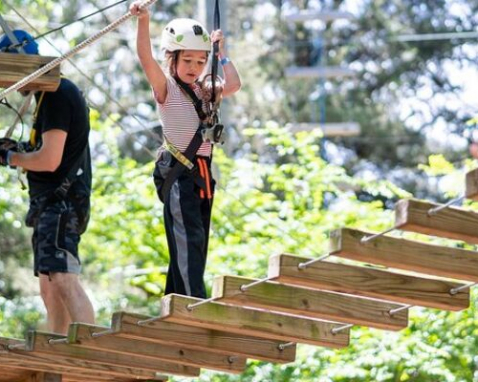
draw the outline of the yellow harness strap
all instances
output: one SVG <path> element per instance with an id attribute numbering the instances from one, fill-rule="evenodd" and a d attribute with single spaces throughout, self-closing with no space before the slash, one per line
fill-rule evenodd
<path id="1" fill-rule="evenodd" d="M 34 125 L 37 119 L 39 111 L 45 93 L 44 90 L 41 94 L 35 109 L 33 116 L 33 125 Z M 32 127 L 31 131 L 30 132 L 29 142 L 32 147 L 35 147 L 37 143 L 37 130 Z"/>
<path id="2" fill-rule="evenodd" d="M 194 164 L 170 142 L 164 136 L 164 140 L 163 147 L 173 155 L 176 159 L 190 170 L 194 169 Z"/>

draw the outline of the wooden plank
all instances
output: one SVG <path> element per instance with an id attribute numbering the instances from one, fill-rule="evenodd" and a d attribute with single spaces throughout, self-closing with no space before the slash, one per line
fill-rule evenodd
<path id="1" fill-rule="evenodd" d="M 203 300 L 195 298 L 173 294 L 161 298 L 161 319 L 165 321 L 217 330 L 223 330 L 238 334 L 278 340 L 338 348 L 347 346 L 349 342 L 349 331 L 345 330 L 334 334 L 331 330 L 338 326 L 332 323 L 279 314 L 256 309 L 244 308 L 211 302 L 198 306 L 193 309 L 188 309 L 188 305 L 196 303 Z"/>
<path id="2" fill-rule="evenodd" d="M 106 353 L 101 351 L 90 349 L 84 349 L 66 344 L 61 343 L 49 344 L 50 339 L 62 338 L 60 336 L 53 334 L 34 331 L 30 331 L 27 336 L 27 350 L 31 350 L 41 354 L 45 354 L 88 361 L 105 365 L 129 367 L 138 368 L 147 371 L 164 374 L 172 374 L 191 377 L 200 375 L 200 369 L 161 361 L 148 359 L 135 355 L 125 355 L 113 353 Z"/>
<path id="3" fill-rule="evenodd" d="M 0 53 L 0 87 L 8 88 L 50 62 L 56 58 L 34 55 L 6 53 Z M 21 91 L 32 90 L 38 90 L 52 92 L 57 90 L 60 83 L 60 65 L 51 70 L 20 89 Z"/>
<path id="4" fill-rule="evenodd" d="M 33 351 L 27 351 L 19 349 L 11 350 L 6 350 L 9 345 L 19 345 L 28 346 L 24 341 L 0 337 L 0 349 L 5 350 L 0 353 L 0 365 L 4 364 L 15 365 L 16 368 L 20 367 L 26 370 L 31 370 L 62 373 L 71 373 L 85 375 L 93 374 L 93 379 L 95 375 L 113 377 L 129 377 L 137 379 L 165 380 L 165 377 L 155 372 L 146 371 L 138 368 L 130 367 L 121 367 L 95 363 L 75 358 L 69 358 L 61 355 L 55 357 L 55 353 L 49 354 Z"/>
<path id="5" fill-rule="evenodd" d="M 170 345 L 177 345 L 189 349 L 212 352 L 216 354 L 228 356 L 232 354 L 244 357 L 278 363 L 287 363 L 295 361 L 296 345 L 290 346 L 282 349 L 278 346 L 284 342 L 239 335 L 221 330 L 211 330 L 206 328 L 183 325 L 162 321 L 153 321 L 141 326 L 137 323 L 152 318 L 147 316 L 123 312 L 118 312 L 113 315 L 112 324 L 113 329 L 119 337 Z"/>
<path id="6" fill-rule="evenodd" d="M 8 366 L 3 364 L 1 361 L 1 355 L 0 357 L 0 382 L 4 382 L 21 381 L 25 380 L 31 376 L 31 375 L 35 372 L 30 370 L 25 370 L 16 368 L 12 368 Z"/>
<path id="7" fill-rule="evenodd" d="M 92 372 L 73 370 L 69 369 L 68 366 L 49 365 L 44 363 L 38 358 L 35 363 L 30 361 L 31 357 L 24 357 L 20 355 L 19 357 L 12 356 L 7 358 L 0 356 L 0 370 L 1 372 L 0 381 L 4 382 L 21 381 L 29 380 L 27 378 L 35 378 L 35 374 L 43 372 L 48 372 L 53 370 L 58 373 L 62 373 L 63 381 L 78 380 L 83 382 L 87 380 L 98 382 L 107 381 L 120 380 L 109 375 Z M 53 363 L 54 359 L 49 359 L 48 362 Z M 155 381 L 160 381 L 159 379 L 155 379 Z M 126 379 L 130 381 L 133 379 Z M 134 380 L 137 381 L 136 377 Z"/>
<path id="8" fill-rule="evenodd" d="M 62 375 L 45 372 L 37 372 L 28 377 L 24 382 L 62 382 L 63 380 Z"/>
<path id="9" fill-rule="evenodd" d="M 244 371 L 246 364 L 246 358 L 234 356 L 233 354 L 225 355 L 221 355 L 209 352 L 205 349 L 201 350 L 189 349 L 178 345 L 170 344 L 161 344 L 135 339 L 117 337 L 115 333 L 97 336 L 94 333 L 104 333 L 109 328 L 104 328 L 91 325 L 74 323 L 70 326 L 68 335 L 69 343 L 84 349 L 91 349 L 127 355 L 135 355 L 154 360 L 160 360 L 183 365 L 216 370 L 235 374 L 239 374 Z"/>
<path id="10" fill-rule="evenodd" d="M 478 244 L 478 213 L 456 207 L 449 207 L 444 209 L 433 215 L 428 215 L 429 210 L 441 205 L 428 202 L 411 199 L 405 199 L 398 202 L 395 208 L 395 225 L 398 229 L 430 235 L 465 241 L 471 243 Z"/>
<path id="11" fill-rule="evenodd" d="M 370 241 L 362 243 L 361 238 L 374 234 L 351 229 L 342 229 L 331 232 L 330 237 L 331 241 L 330 248 L 330 253 L 335 256 L 382 265 L 389 267 L 449 278 L 478 282 L 478 252 L 456 248 L 440 246 L 426 243 L 387 236 L 377 237 Z"/>
<path id="12" fill-rule="evenodd" d="M 411 276 L 368 268 L 320 261 L 312 264 L 305 269 L 299 269 L 298 265 L 312 259 L 283 254 L 269 258 L 269 277 L 278 282 L 318 289 L 329 290 L 337 292 L 375 298 L 407 304 L 454 311 L 465 309 L 469 306 L 469 289 L 463 290 L 454 295 L 450 295 L 450 290 L 463 285 L 456 283 L 428 278 Z"/>
<path id="13" fill-rule="evenodd" d="M 466 184 L 465 193 L 465 197 L 472 200 L 478 201 L 478 168 L 467 173 L 465 182 Z"/>
<path id="14" fill-rule="evenodd" d="M 265 282 L 254 286 L 241 293 L 240 289 L 241 285 L 248 284 L 258 280 L 234 276 L 222 276 L 214 279 L 213 290 L 213 297 L 218 298 L 220 302 L 263 309 L 292 314 L 315 319 L 322 319 L 391 330 L 399 330 L 408 326 L 408 311 L 404 310 L 390 317 L 389 311 L 400 307 L 400 305 L 359 297 L 281 284 L 270 282 Z"/>

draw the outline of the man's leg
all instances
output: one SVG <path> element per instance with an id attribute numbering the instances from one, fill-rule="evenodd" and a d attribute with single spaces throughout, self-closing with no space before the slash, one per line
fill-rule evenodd
<path id="1" fill-rule="evenodd" d="M 58 201 L 45 206 L 36 228 L 34 238 L 35 266 L 35 274 L 40 275 L 40 283 L 42 290 L 42 294 L 48 313 L 49 326 L 56 331 L 66 334 L 69 323 L 73 322 L 94 323 L 94 311 L 91 303 L 80 283 L 78 275 L 81 269 L 78 253 L 78 245 L 80 241 L 78 218 L 74 207 L 70 201 Z"/>
<path id="2" fill-rule="evenodd" d="M 66 334 L 71 319 L 67 309 L 63 302 L 63 301 L 55 290 L 47 275 L 41 274 L 39 276 L 41 296 L 44 302 L 47 312 L 48 329 L 55 333 Z"/>
<path id="3" fill-rule="evenodd" d="M 77 275 L 68 273 L 51 273 L 50 278 L 45 275 L 40 275 L 40 283 L 42 291 L 42 295 L 48 312 L 48 320 L 50 329 L 57 333 L 67 334 L 68 326 L 71 322 L 78 322 L 94 324 L 94 312 L 93 307 L 81 284 Z"/>

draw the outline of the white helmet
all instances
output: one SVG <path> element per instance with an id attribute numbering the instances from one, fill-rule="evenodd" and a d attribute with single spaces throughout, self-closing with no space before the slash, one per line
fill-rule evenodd
<path id="1" fill-rule="evenodd" d="M 190 50 L 211 51 L 211 43 L 208 31 L 196 20 L 185 18 L 177 18 L 168 23 L 162 33 L 161 44 L 161 53 L 164 54 L 166 50 L 172 52 L 180 50 Z"/>

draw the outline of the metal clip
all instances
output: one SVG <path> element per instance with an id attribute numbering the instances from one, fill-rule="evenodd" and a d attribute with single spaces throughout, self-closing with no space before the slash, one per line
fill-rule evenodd
<path id="1" fill-rule="evenodd" d="M 208 128 L 204 128 L 201 132 L 203 141 L 205 142 L 209 142 L 213 144 L 219 143 L 220 144 L 224 144 L 224 140 L 222 136 L 223 131 L 225 127 L 221 124 L 217 123 L 212 126 Z"/>

